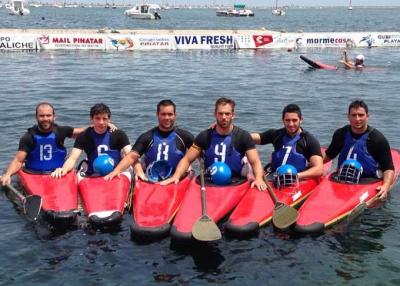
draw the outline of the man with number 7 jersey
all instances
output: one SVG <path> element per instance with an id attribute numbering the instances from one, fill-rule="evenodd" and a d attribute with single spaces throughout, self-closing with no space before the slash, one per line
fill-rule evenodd
<path id="1" fill-rule="evenodd" d="M 261 190 L 266 190 L 266 185 L 263 179 L 263 172 L 259 156 L 251 137 L 249 133 L 236 126 L 233 125 L 235 103 L 232 99 L 221 97 L 216 101 L 214 114 L 216 121 L 215 128 L 205 130 L 196 137 L 194 143 L 180 162 L 173 176 L 160 184 L 177 183 L 185 171 L 194 160 L 204 154 L 204 163 L 207 170 L 215 161 L 224 162 L 230 167 L 233 177 L 240 177 L 242 172 L 244 157 L 246 156 L 253 170 L 255 179 L 251 184 Z"/>
<path id="2" fill-rule="evenodd" d="M 131 151 L 115 169 L 105 179 L 111 179 L 116 175 L 117 175 L 124 169 L 134 164 L 134 169 L 135 177 L 143 180 L 148 181 L 144 170 L 152 163 L 158 161 L 163 160 L 167 161 L 172 170 L 174 171 L 179 162 L 185 154 L 188 148 L 192 145 L 194 137 L 191 133 L 183 129 L 175 127 L 176 113 L 176 106 L 174 102 L 168 99 L 166 100 L 161 100 L 157 105 L 157 111 L 158 125 L 150 130 L 140 135 L 133 146 Z M 142 162 L 138 161 L 143 155 Z"/>
<path id="3" fill-rule="evenodd" d="M 302 129 L 301 125 L 303 121 L 303 117 L 299 106 L 295 104 L 289 104 L 282 110 L 282 119 L 284 128 L 278 129 L 270 129 L 262 133 L 252 133 L 251 135 L 255 143 L 262 145 L 272 143 L 274 148 L 271 161 L 271 171 L 275 172 L 278 167 L 287 164 L 294 166 L 297 170 L 299 179 L 310 178 L 317 178 L 323 175 L 323 164 L 322 155 L 319 142 L 315 137 L 308 132 Z"/>
<path id="4" fill-rule="evenodd" d="M 68 126 L 60 126 L 55 123 L 56 116 L 53 106 L 47 102 L 41 102 L 36 107 L 36 116 L 37 124 L 30 128 L 28 130 L 20 140 L 18 150 L 14 158 L 10 163 L 6 173 L 2 176 L 1 181 L 3 186 L 7 185 L 11 183 L 11 176 L 20 170 L 23 166 L 29 171 L 35 173 L 43 173 L 50 172 L 64 164 L 65 159 L 67 152 L 64 146 L 65 138 L 73 138 L 85 130 L 87 127 L 75 128 Z"/>

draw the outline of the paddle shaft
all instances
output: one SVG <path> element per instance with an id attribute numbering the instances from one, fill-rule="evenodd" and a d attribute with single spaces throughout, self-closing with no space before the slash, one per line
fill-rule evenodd
<path id="1" fill-rule="evenodd" d="M 26 197 L 19 191 L 10 184 L 7 184 L 7 188 L 9 188 L 13 193 L 17 195 L 22 202 L 24 202 L 26 199 Z"/>
<path id="2" fill-rule="evenodd" d="M 205 186 L 204 169 L 204 163 L 202 159 L 199 159 L 200 176 L 201 192 L 201 196 L 202 212 L 202 216 L 206 216 L 207 215 L 206 202 L 206 190 Z"/>
<path id="3" fill-rule="evenodd" d="M 264 178 L 267 188 L 267 189 L 275 204 L 279 202 L 277 197 L 273 190 L 268 181 L 267 176 L 264 177 Z"/>

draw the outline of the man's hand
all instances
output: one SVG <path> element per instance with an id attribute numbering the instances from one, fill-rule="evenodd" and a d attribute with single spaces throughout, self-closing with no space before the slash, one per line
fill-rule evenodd
<path id="1" fill-rule="evenodd" d="M 115 177 L 118 176 L 116 177 L 120 178 L 120 173 L 116 172 L 117 171 L 113 171 L 108 174 L 109 175 L 104 176 L 104 179 L 107 180 L 111 180 Z"/>
<path id="2" fill-rule="evenodd" d="M 63 176 L 67 174 L 67 170 L 66 172 L 64 168 L 57 168 L 51 173 L 51 177 L 56 178 L 61 178 Z"/>
<path id="3" fill-rule="evenodd" d="M 383 201 L 387 199 L 390 189 L 390 188 L 385 185 L 382 185 L 377 187 L 378 193 L 377 197 L 378 197 L 379 200 Z"/>
<path id="4" fill-rule="evenodd" d="M 3 174 L 1 177 L 1 182 L 2 186 L 6 186 L 10 184 L 11 182 L 11 176 L 7 174 Z"/>
<path id="5" fill-rule="evenodd" d="M 252 181 L 251 185 L 252 189 L 254 187 L 258 187 L 256 188 L 260 191 L 265 191 L 267 188 L 265 181 L 262 179 L 254 179 L 256 180 Z"/>
<path id="6" fill-rule="evenodd" d="M 179 178 L 178 178 L 174 176 L 171 177 L 165 180 L 160 182 L 160 185 L 167 185 L 173 183 L 178 184 L 179 182 Z"/>

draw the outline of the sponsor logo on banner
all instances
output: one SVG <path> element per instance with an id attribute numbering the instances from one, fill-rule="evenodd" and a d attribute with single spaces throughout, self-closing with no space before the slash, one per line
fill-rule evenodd
<path id="1" fill-rule="evenodd" d="M 111 39 L 110 39 L 112 46 L 118 50 L 121 49 L 125 50 L 128 49 L 132 49 L 134 46 L 134 42 L 131 38 L 127 37 L 123 37 L 125 38 Z"/>
<path id="2" fill-rule="evenodd" d="M 36 50 L 36 45 L 34 40 L 30 41 L 26 41 L 24 37 L 16 37 L 4 36 L 0 36 L 0 49 L 3 50 Z"/>
<path id="3" fill-rule="evenodd" d="M 170 45 L 170 39 L 165 37 L 141 37 L 137 40 L 139 41 L 139 46 L 144 48 L 148 47 L 149 48 L 158 48 L 156 47 L 164 48 L 168 48 Z"/>
<path id="4" fill-rule="evenodd" d="M 383 45 L 400 45 L 400 33 L 396 33 L 398 34 L 378 34 L 377 38 L 382 41 L 383 41 Z"/>
<path id="5" fill-rule="evenodd" d="M 194 35 L 189 36 L 175 36 L 175 42 L 178 47 L 186 48 L 196 46 L 199 48 L 206 46 L 212 49 L 223 49 L 234 48 L 234 39 L 233 35 L 200 35 L 202 36 Z"/>
<path id="6" fill-rule="evenodd" d="M 367 43 L 368 47 L 370 47 L 374 44 L 375 40 L 373 38 L 371 34 L 368 35 L 363 37 L 362 38 L 359 43 L 363 43 L 363 42 Z"/>
<path id="7" fill-rule="evenodd" d="M 266 45 L 273 42 L 273 36 L 271 35 L 253 35 L 253 39 L 255 44 L 255 47 L 258 47 Z"/>
<path id="8" fill-rule="evenodd" d="M 305 39 L 300 37 L 296 39 L 296 46 L 299 47 L 315 47 L 336 46 L 346 46 L 351 41 L 352 43 L 352 40 L 347 38 L 337 37 L 325 37 L 305 38 Z"/>
<path id="9" fill-rule="evenodd" d="M 104 42 L 102 37 L 96 37 L 74 36 L 64 36 L 66 35 L 61 36 L 41 35 L 39 38 L 39 42 L 41 45 L 45 45 L 50 49 L 54 48 L 67 49 L 104 49 Z"/>
<path id="10" fill-rule="evenodd" d="M 43 34 L 37 39 L 39 39 L 39 43 L 42 44 L 49 44 L 50 40 L 49 39 L 49 35 Z"/>

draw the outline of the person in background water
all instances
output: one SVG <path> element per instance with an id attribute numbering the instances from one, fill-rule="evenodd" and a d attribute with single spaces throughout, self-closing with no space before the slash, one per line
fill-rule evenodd
<path id="1" fill-rule="evenodd" d="M 347 68 L 359 70 L 363 68 L 364 68 L 364 56 L 361 54 L 357 55 L 355 59 L 355 62 L 352 62 L 348 57 L 348 55 L 347 50 L 344 50 L 343 55 L 344 53 L 344 58 L 342 62 Z"/>
<path id="2" fill-rule="evenodd" d="M 63 176 L 73 169 L 82 152 L 84 150 L 88 158 L 88 168 L 85 175 L 94 175 L 93 163 L 98 156 L 102 154 L 109 154 L 117 165 L 121 159 L 123 154 L 128 154 L 131 148 L 127 135 L 121 130 L 115 130 L 114 132 L 110 132 L 109 124 L 111 120 L 111 112 L 108 106 L 102 103 L 93 105 L 90 111 L 90 119 L 93 125 L 93 127 L 88 128 L 76 138 L 72 151 L 69 157 L 61 167 L 56 169 L 51 175 L 54 177 L 58 178 Z"/>
<path id="3" fill-rule="evenodd" d="M 204 130 L 196 137 L 193 144 L 179 163 L 173 176 L 165 181 L 161 182 L 162 186 L 172 183 L 177 183 L 193 161 L 200 156 L 204 156 L 204 166 L 207 170 L 213 163 L 218 161 L 226 163 L 230 168 L 232 173 L 232 177 L 240 177 L 243 166 L 243 160 L 245 155 L 252 168 L 255 177 L 251 187 L 255 186 L 260 190 L 266 190 L 266 185 L 263 178 L 263 171 L 260 159 L 257 151 L 249 133 L 234 125 L 233 120 L 235 116 L 235 103 L 232 99 L 221 97 L 216 101 L 214 114 L 216 121 L 215 128 Z"/>
<path id="4" fill-rule="evenodd" d="M 74 138 L 86 129 L 86 127 L 76 128 L 68 126 L 60 126 L 55 123 L 56 116 L 54 108 L 49 102 L 42 102 L 36 105 L 36 118 L 37 124 L 30 128 L 27 131 L 20 140 L 18 150 L 15 156 L 9 165 L 5 173 L 1 178 L 1 184 L 4 186 L 11 183 L 11 176 L 18 172 L 24 166 L 29 172 L 43 173 L 50 172 L 64 164 L 67 152 L 64 146 L 64 142 L 66 138 Z"/>
<path id="5" fill-rule="evenodd" d="M 133 146 L 131 151 L 120 163 L 105 179 L 111 179 L 125 169 L 134 163 L 134 170 L 135 176 L 145 181 L 148 180 L 144 171 L 151 163 L 161 160 L 166 160 L 173 171 L 175 170 L 177 165 L 193 142 L 194 136 L 186 130 L 175 127 L 176 115 L 176 106 L 174 102 L 170 100 L 161 100 L 157 105 L 157 110 L 156 114 L 159 125 L 140 135 Z M 139 158 L 143 156 L 144 154 L 144 160 L 139 163 Z"/>
<path id="6" fill-rule="evenodd" d="M 382 185 L 378 187 L 378 198 L 382 200 L 387 198 L 394 176 L 394 166 L 389 143 L 382 133 L 376 129 L 368 125 L 369 114 L 367 104 L 361 100 L 356 100 L 351 102 L 348 108 L 348 119 L 350 124 L 336 130 L 333 135 L 332 140 L 326 152 L 323 152 L 323 159 L 326 163 L 339 155 L 338 162 L 338 170 L 343 162 L 348 159 L 355 159 L 362 164 L 363 171 L 362 177 L 374 177 L 383 179 Z"/>
<path id="7" fill-rule="evenodd" d="M 323 160 L 320 145 L 317 139 L 311 134 L 303 129 L 301 125 L 303 121 L 303 117 L 299 106 L 295 104 L 289 104 L 282 110 L 282 119 L 284 127 L 280 129 L 270 129 L 262 133 L 252 133 L 251 135 L 255 144 L 263 145 L 268 144 L 273 144 L 274 150 L 272 154 L 271 167 L 271 171 L 275 172 L 278 167 L 287 164 L 294 166 L 298 170 L 298 179 L 311 178 L 316 178 L 322 176 L 323 172 Z"/>

